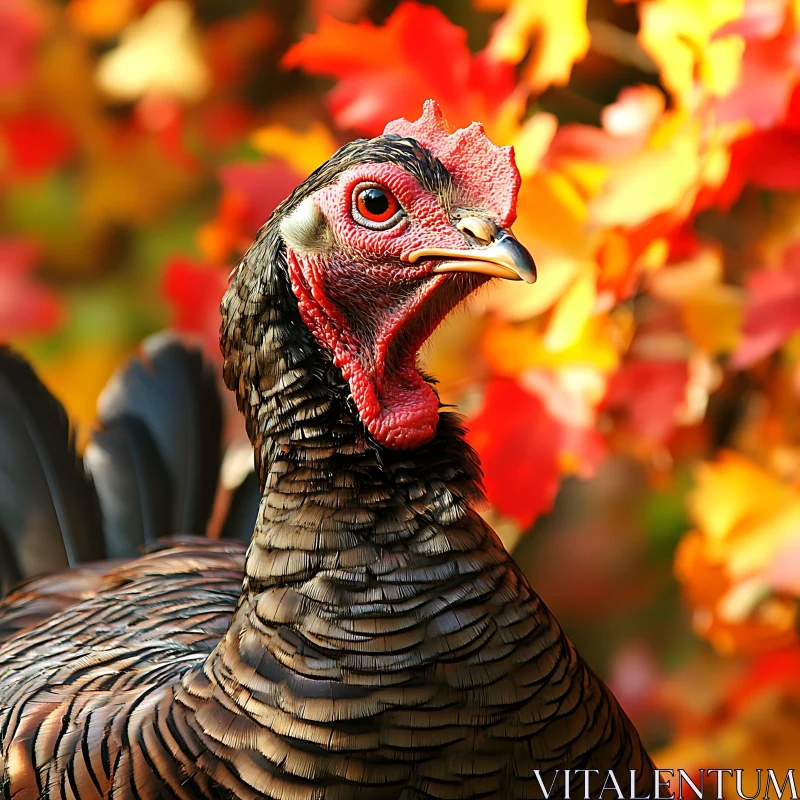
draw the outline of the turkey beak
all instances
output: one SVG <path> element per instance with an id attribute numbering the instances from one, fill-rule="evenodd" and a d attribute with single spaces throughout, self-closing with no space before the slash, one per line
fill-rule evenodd
<path id="1" fill-rule="evenodd" d="M 408 255 L 407 260 L 412 263 L 424 258 L 446 259 L 433 268 L 432 273 L 469 272 L 510 280 L 522 280 L 530 284 L 536 281 L 536 267 L 531 255 L 518 241 L 509 230 L 502 229 L 490 220 L 479 217 L 467 217 L 460 220 L 456 227 L 471 239 L 477 242 L 477 246 L 466 250 L 432 247 L 414 251 Z"/>

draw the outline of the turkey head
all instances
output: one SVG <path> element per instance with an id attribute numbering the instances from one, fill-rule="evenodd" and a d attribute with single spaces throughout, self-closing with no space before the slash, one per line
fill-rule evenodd
<path id="1" fill-rule="evenodd" d="M 438 418 L 438 396 L 417 369 L 417 351 L 449 311 L 491 276 L 533 282 L 535 274 L 532 258 L 507 229 L 513 221 L 520 178 L 511 149 L 493 146 L 478 123 L 451 134 L 437 106 L 428 100 L 422 118 L 412 124 L 402 119 L 388 124 L 383 135 L 360 145 L 350 158 L 351 144 L 331 159 L 342 166 L 329 183 L 307 194 L 281 221 L 279 229 L 284 242 L 291 285 L 303 321 L 346 380 L 360 418 L 374 439 L 384 446 L 399 449 L 415 448 L 433 438 Z"/>

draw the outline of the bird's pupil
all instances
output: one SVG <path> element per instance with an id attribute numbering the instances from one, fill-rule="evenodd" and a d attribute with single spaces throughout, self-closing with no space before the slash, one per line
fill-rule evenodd
<path id="1" fill-rule="evenodd" d="M 362 201 L 366 210 L 372 214 L 379 215 L 387 211 L 389 207 L 389 200 L 384 191 L 377 188 L 370 188 L 365 190 L 362 196 Z"/>

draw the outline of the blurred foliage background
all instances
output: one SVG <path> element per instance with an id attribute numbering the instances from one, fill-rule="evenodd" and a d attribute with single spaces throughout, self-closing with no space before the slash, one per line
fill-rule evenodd
<path id="1" fill-rule="evenodd" d="M 66 405 L 85 441 L 99 392 L 113 370 L 147 334 L 168 325 L 199 337 L 217 360 L 218 305 L 230 270 L 277 203 L 344 140 L 377 134 L 393 117 L 417 118 L 424 100 L 433 96 L 456 127 L 480 119 L 496 144 L 514 144 L 523 182 L 515 231 L 537 257 L 540 279 L 535 287 L 494 286 L 438 332 L 425 352 L 429 369 L 440 378 L 443 400 L 461 406 L 484 462 L 492 523 L 579 647 L 611 684 L 664 766 L 794 767 L 800 728 L 800 651 L 796 633 L 800 585 L 800 4 L 795 0 L 449 0 L 424 4 L 383 0 L 114 0 L 2 0 L 0 12 L 0 337 L 23 349 Z M 232 412 L 228 435 L 232 447 L 242 447 L 242 425 Z"/>

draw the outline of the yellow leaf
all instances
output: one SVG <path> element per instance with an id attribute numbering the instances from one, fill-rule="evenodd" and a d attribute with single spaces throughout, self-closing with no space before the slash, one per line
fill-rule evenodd
<path id="1" fill-rule="evenodd" d="M 525 370 L 535 368 L 562 368 L 576 365 L 591 366 L 606 374 L 617 368 L 624 343 L 624 338 L 615 318 L 606 314 L 591 318 L 584 327 L 579 338 L 571 345 L 561 350 L 554 350 L 546 347 L 543 324 L 539 319 L 520 323 L 510 323 L 496 318 L 489 323 L 482 345 L 485 358 L 500 375 L 516 376 Z"/>
<path id="2" fill-rule="evenodd" d="M 662 81 L 681 105 L 693 106 L 695 102 L 695 83 L 698 75 L 709 93 L 716 96 L 727 94 L 737 83 L 744 44 L 739 36 L 715 37 L 716 32 L 727 23 L 740 19 L 744 12 L 744 0 L 653 0 L 640 5 L 640 29 L 639 36 L 643 46 L 660 67 Z"/>
<path id="3" fill-rule="evenodd" d="M 555 307 L 548 326 L 544 341 L 545 347 L 553 351 L 564 350 L 574 345 L 579 339 L 592 313 L 597 298 L 595 276 L 588 272 L 584 272 L 572 285 L 562 297 Z"/>
<path id="4" fill-rule="evenodd" d="M 610 174 L 597 197 L 589 203 L 590 220 L 601 227 L 618 226 L 634 227 L 661 213 L 677 209 L 687 211 L 696 194 L 701 166 L 698 135 L 693 125 L 685 125 L 666 144 L 639 153 L 619 164 Z M 659 131 L 653 138 L 660 138 L 664 135 Z"/>
<path id="5" fill-rule="evenodd" d="M 579 159 L 564 159 L 559 162 L 558 168 L 561 174 L 578 193 L 581 198 L 593 197 L 600 190 L 612 171 L 608 164 Z"/>
<path id="6" fill-rule="evenodd" d="M 738 83 L 742 57 L 745 49 L 745 41 L 741 36 L 731 35 L 715 39 L 709 43 L 704 59 L 700 66 L 700 77 L 707 87 L 710 94 L 720 97 L 729 94 Z"/>
<path id="7" fill-rule="evenodd" d="M 518 218 L 514 228 L 518 237 L 523 241 L 533 239 L 551 244 L 570 252 L 584 244 L 584 227 L 588 213 L 586 203 L 570 180 L 559 172 L 548 170 L 541 170 L 522 184 L 518 200 Z"/>
<path id="8" fill-rule="evenodd" d="M 752 526 L 781 513 L 800 502 L 800 494 L 743 456 L 732 452 L 726 452 L 716 462 L 703 464 L 698 470 L 697 486 L 689 498 L 689 510 L 699 527 L 711 541 L 721 542 L 736 533 L 741 533 L 743 526 Z"/>
<path id="9" fill-rule="evenodd" d="M 141 19 L 131 24 L 122 32 L 119 45 L 100 58 L 97 69 L 97 81 L 100 88 L 112 97 L 128 101 L 136 100 L 150 93 L 161 93 L 186 101 L 197 101 L 207 92 L 209 78 L 192 21 L 192 7 L 183 0 L 160 0 Z"/>
<path id="10" fill-rule="evenodd" d="M 740 340 L 743 315 L 742 292 L 736 287 L 721 285 L 708 286 L 704 293 L 698 286 L 696 293 L 684 300 L 681 308 L 684 325 L 689 338 L 700 348 L 709 354 L 716 355 L 729 353 L 735 350 Z"/>
<path id="11" fill-rule="evenodd" d="M 534 46 L 525 71 L 525 79 L 535 92 L 542 91 L 551 85 L 567 85 L 573 64 L 583 58 L 589 50 L 590 36 L 586 20 L 586 0 L 560 0 L 556 2 L 532 2 L 528 0 L 506 0 L 507 11 L 495 27 L 488 48 L 491 55 L 500 60 L 517 64 L 521 62 Z M 477 8 L 487 10 L 497 10 L 502 5 L 495 0 L 478 0 Z"/>
<path id="12" fill-rule="evenodd" d="M 675 572 L 694 610 L 693 625 L 697 633 L 707 639 L 722 653 L 759 652 L 797 643 L 796 624 L 796 600 L 774 589 L 775 563 L 784 553 L 795 553 L 800 542 L 800 493 L 742 455 L 726 451 L 716 462 L 703 464 L 697 471 L 697 485 L 689 500 L 689 509 L 698 527 L 682 539 L 676 553 Z M 791 567 L 782 574 L 783 584 L 793 571 Z"/>
<path id="13" fill-rule="evenodd" d="M 520 287 L 507 281 L 495 281 L 473 301 L 476 311 L 492 310 L 509 320 L 522 320 L 530 318 L 549 309 L 561 296 L 580 270 L 587 266 L 574 258 L 555 252 L 536 247 L 534 243 L 520 236 L 533 249 L 537 266 L 537 283 L 532 287 L 520 291 Z"/>
<path id="14" fill-rule="evenodd" d="M 326 126 L 315 121 L 304 130 L 298 131 L 281 124 L 268 125 L 254 132 L 251 138 L 252 145 L 263 154 L 283 159 L 302 175 L 308 174 L 325 162 L 337 148 L 337 144 L 332 134 Z"/>
<path id="15" fill-rule="evenodd" d="M 555 134 L 558 126 L 558 120 L 554 115 L 547 113 L 537 113 L 524 123 L 512 140 L 514 148 L 516 163 L 522 177 L 526 179 L 534 174 L 538 168 L 542 158 L 546 153 Z"/>
<path id="16" fill-rule="evenodd" d="M 800 540 L 800 495 L 795 493 L 792 504 L 782 510 L 771 513 L 759 524 L 754 524 L 748 531 L 746 536 L 736 541 L 727 558 L 728 571 L 732 578 L 738 579 L 764 569 L 772 560 L 775 554 L 786 544 Z"/>
<path id="17" fill-rule="evenodd" d="M 739 343 L 743 314 L 743 290 L 723 283 L 722 258 L 718 249 L 706 248 L 690 260 L 681 264 L 672 265 L 650 276 L 647 286 L 653 295 L 660 297 L 677 306 L 680 310 L 686 332 L 691 340 L 702 350 L 712 356 L 732 352 Z"/>

